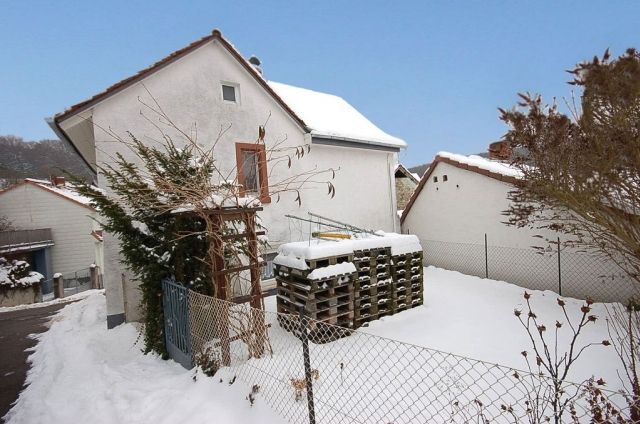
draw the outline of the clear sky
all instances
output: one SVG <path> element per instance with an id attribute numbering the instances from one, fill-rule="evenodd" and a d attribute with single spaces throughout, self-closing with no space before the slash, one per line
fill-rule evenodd
<path id="1" fill-rule="evenodd" d="M 267 79 L 340 95 L 386 132 L 403 138 L 411 146 L 399 156 L 407 166 L 428 162 L 439 149 L 467 154 L 482 151 L 506 131 L 495 108 L 514 105 L 517 91 L 539 92 L 548 97 L 570 94 L 566 69 L 610 47 L 615 56 L 632 46 L 640 48 L 640 1 L 336 1 L 149 1 L 0 1 L 0 134 L 14 134 L 29 140 L 55 137 L 42 119 L 92 95 L 217 28 L 247 57 L 254 53 L 261 58 Z"/>

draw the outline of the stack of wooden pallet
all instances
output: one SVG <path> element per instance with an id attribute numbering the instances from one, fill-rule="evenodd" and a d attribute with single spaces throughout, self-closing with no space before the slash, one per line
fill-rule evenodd
<path id="1" fill-rule="evenodd" d="M 423 255 L 417 237 L 407 235 L 389 235 L 384 237 L 330 242 L 293 243 L 281 246 L 281 254 L 274 260 L 277 286 L 277 308 L 281 324 L 292 321 L 282 314 L 298 315 L 302 309 L 306 316 L 321 324 L 325 323 L 350 329 L 357 328 L 371 321 L 423 304 Z M 285 327 L 290 331 L 296 326 Z"/>
<path id="2" fill-rule="evenodd" d="M 422 267 L 423 256 L 422 252 L 412 252 L 402 255 L 396 255 L 391 258 L 392 280 L 392 299 L 391 307 L 394 314 L 423 304 L 423 265 Z"/>
<path id="3" fill-rule="evenodd" d="M 353 255 L 350 254 L 306 261 L 308 269 L 302 270 L 290 266 L 275 264 L 275 270 L 277 286 L 277 312 L 298 315 L 302 307 L 306 316 L 316 321 L 351 328 L 354 320 L 354 284 L 356 273 L 352 272 L 344 273 L 323 278 L 315 278 L 311 275 L 314 270 L 325 267 L 353 261 Z"/>
<path id="4" fill-rule="evenodd" d="M 357 271 L 357 277 L 355 285 L 354 327 L 359 327 L 363 324 L 391 313 L 391 297 L 392 287 L 390 253 L 390 247 L 384 247 L 354 251 L 354 261 Z"/>

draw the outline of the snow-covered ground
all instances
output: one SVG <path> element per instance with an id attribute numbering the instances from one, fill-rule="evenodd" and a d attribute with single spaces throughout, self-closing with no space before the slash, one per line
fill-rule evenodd
<path id="1" fill-rule="evenodd" d="M 480 278 L 429 266 L 425 271 L 424 305 L 371 323 L 369 327 L 361 330 L 369 333 L 409 343 L 520 369 L 526 369 L 524 359 L 520 353 L 524 350 L 532 351 L 530 342 L 524 329 L 514 315 L 514 309 L 525 309 L 524 288 L 508 283 Z M 604 378 L 610 389 L 618 389 L 619 381 L 616 371 L 621 365 L 612 346 L 607 347 L 600 345 L 591 348 L 576 362 L 574 372 L 570 373 L 569 380 L 580 383 L 593 375 Z M 553 292 L 528 290 L 533 310 L 548 329 L 547 334 L 549 342 L 553 346 L 552 333 L 556 320 L 567 323 L 557 302 L 559 295 Z M 606 320 L 607 312 L 604 304 L 594 304 L 591 313 L 599 318 L 596 322 L 588 325 L 579 340 L 578 347 L 590 342 L 599 343 L 609 338 Z M 581 314 L 580 309 L 584 301 L 564 297 L 570 318 L 577 322 Z M 567 349 L 570 330 L 565 324 L 561 330 L 558 346 Z"/>
<path id="2" fill-rule="evenodd" d="M 27 378 L 29 385 L 21 394 L 17 403 L 7 416 L 9 424 L 66 423 L 181 423 L 283 423 L 259 398 L 252 407 L 246 399 L 250 389 L 239 380 L 230 386 L 228 374 L 209 379 L 200 374 L 194 379 L 194 371 L 187 371 L 175 362 L 162 360 L 154 355 L 142 355 L 136 327 L 128 323 L 109 331 L 106 327 L 105 295 L 92 290 L 82 301 L 68 305 L 54 318 L 50 329 L 38 337 L 39 341 L 30 358 L 32 366 Z"/>
<path id="3" fill-rule="evenodd" d="M 8 423 L 69 422 L 259 422 L 264 423 L 283 422 L 272 409 L 287 417 L 300 417 L 306 415 L 306 402 L 295 402 L 289 379 L 303 377 L 301 344 L 299 340 L 279 327 L 272 312 L 266 318 L 272 326 L 269 333 L 274 352 L 273 356 L 248 361 L 239 348 L 235 367 L 210 379 L 200 374 L 193 380 L 194 372 L 185 370 L 176 363 L 141 353 L 137 330 L 131 323 L 106 331 L 104 297 L 94 291 L 85 300 L 67 306 L 56 317 L 49 331 L 42 334 L 31 358 L 33 366 L 28 376 L 29 385 L 10 414 Z M 504 391 L 504 402 L 511 394 L 515 400 L 518 394 L 512 390 L 511 372 L 484 364 L 477 365 L 482 375 L 475 372 L 476 363 L 441 352 L 446 352 L 521 369 L 525 368 L 520 351 L 531 349 L 526 335 L 513 313 L 514 308 L 523 308 L 523 288 L 511 284 L 478 278 L 430 267 L 425 269 L 425 305 L 372 323 L 357 334 L 326 344 L 311 344 L 311 363 L 319 372 L 319 379 L 314 384 L 317 414 L 322 422 L 332 422 L 332 418 L 352 418 L 363 422 L 374 421 L 388 422 L 408 414 L 419 420 L 445 420 L 452 399 L 470 401 L 475 397 L 492 396 L 496 387 Z M 595 346 L 580 359 L 570 379 L 579 382 L 594 375 L 605 378 L 611 390 L 619 386 L 616 371 L 620 363 L 611 347 Z M 555 293 L 531 291 L 534 311 L 550 329 L 557 319 L 564 321 Z M 594 305 L 593 313 L 600 319 L 585 332 L 582 342 L 600 342 L 607 337 L 604 305 Z M 262 385 L 255 404 L 252 408 L 246 398 L 252 384 Z M 570 315 L 578 316 L 582 301 L 566 299 Z M 393 339 L 430 349 L 413 348 L 383 339 Z M 275 312 L 275 297 L 266 299 L 267 310 Z M 233 385 L 226 384 L 233 374 L 239 377 Z"/>
<path id="4" fill-rule="evenodd" d="M 530 300 L 534 311 L 547 328 L 552 329 L 556 321 L 567 322 L 556 300 L 561 296 L 553 292 L 529 290 L 506 282 L 484 279 L 434 267 L 426 267 L 424 277 L 424 305 L 371 322 L 368 327 L 361 327 L 358 331 L 436 350 L 518 369 L 527 369 L 521 352 L 525 350 L 532 351 L 528 335 L 514 314 L 514 309 L 525 309 L 526 305 L 523 296 L 525 290 L 532 295 Z M 620 387 L 617 370 L 622 366 L 613 348 L 600 345 L 588 349 L 574 366 L 568 380 L 580 383 L 594 375 L 605 379 L 610 389 L 615 390 Z M 610 339 L 606 322 L 607 312 L 604 304 L 594 304 L 591 314 L 598 317 L 596 323 L 588 325 L 579 339 L 578 347 L 591 342 L 598 343 Z M 570 317 L 577 322 L 581 315 L 580 308 L 585 301 L 563 297 Z M 566 349 L 571 330 L 565 325 L 561 331 L 558 346 Z M 266 299 L 267 310 L 276 312 L 276 297 Z M 549 344 L 554 344 L 549 336 Z"/>

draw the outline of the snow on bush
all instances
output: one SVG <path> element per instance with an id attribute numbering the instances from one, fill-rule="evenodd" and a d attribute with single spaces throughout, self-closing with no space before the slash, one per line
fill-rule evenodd
<path id="1" fill-rule="evenodd" d="M 34 271 L 30 271 L 30 266 L 27 262 L 18 260 L 12 260 L 10 261 L 3 257 L 0 257 L 0 285 L 4 288 L 20 288 L 29 287 L 39 283 L 45 279 L 43 275 Z"/>

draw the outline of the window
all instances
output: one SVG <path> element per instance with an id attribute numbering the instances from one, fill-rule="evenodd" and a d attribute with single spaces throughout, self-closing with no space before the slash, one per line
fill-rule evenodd
<path id="1" fill-rule="evenodd" d="M 443 175 L 443 182 L 444 182 L 448 181 L 448 177 L 445 173 L 445 175 Z"/>
<path id="2" fill-rule="evenodd" d="M 266 157 L 265 147 L 263 144 L 241 143 L 236 143 L 236 154 L 238 182 L 242 187 L 241 192 L 242 195 L 248 194 L 253 195 L 258 197 L 262 203 L 270 203 Z"/>
<path id="3" fill-rule="evenodd" d="M 433 182 L 436 183 L 438 182 L 438 180 L 437 176 L 434 176 L 433 178 Z"/>
<path id="4" fill-rule="evenodd" d="M 222 84 L 222 92 L 223 100 L 226 101 L 230 102 L 237 103 L 237 99 L 236 97 L 237 93 L 236 86 L 235 86 L 231 84 Z"/>

